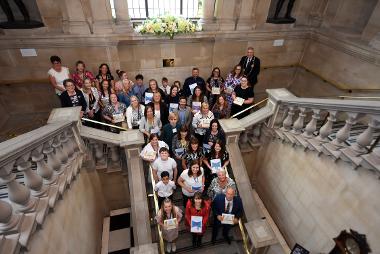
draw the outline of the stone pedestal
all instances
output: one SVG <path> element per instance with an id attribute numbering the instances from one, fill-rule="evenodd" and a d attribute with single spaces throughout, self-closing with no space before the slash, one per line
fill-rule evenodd
<path id="1" fill-rule="evenodd" d="M 97 34 L 112 33 L 113 31 L 113 24 L 111 8 L 110 3 L 108 0 L 91 0 L 90 5 L 92 13 L 93 25 L 92 30 L 93 28 L 93 33 Z"/>
<path id="2" fill-rule="evenodd" d="M 235 20 L 236 22 L 235 9 L 236 1 L 234 0 L 220 0 L 219 2 L 218 0 L 217 13 L 217 17 L 219 25 L 219 29 L 225 31 L 235 30 Z"/>
<path id="3" fill-rule="evenodd" d="M 239 19 L 238 22 L 237 26 L 237 30 L 251 30 L 255 28 L 256 24 L 255 25 L 255 21 L 253 18 L 253 8 L 254 10 L 258 2 L 255 0 L 242 0 L 241 2 Z"/>
<path id="4" fill-rule="evenodd" d="M 62 1 L 60 2 L 62 11 L 63 19 L 62 23 L 63 27 L 63 31 L 66 33 L 73 34 L 90 34 L 90 29 L 89 25 L 86 20 L 81 2 L 78 0 L 65 0 L 67 1 Z"/>

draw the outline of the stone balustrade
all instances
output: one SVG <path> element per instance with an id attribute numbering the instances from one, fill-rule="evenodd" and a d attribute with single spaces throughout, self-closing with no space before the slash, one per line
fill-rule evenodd
<path id="1" fill-rule="evenodd" d="M 62 121 L 51 123 L 25 134 L 4 142 L 0 144 L 0 183 L 1 187 L 0 204 L 0 236 L 1 242 L 0 253 L 17 253 L 21 250 L 27 250 L 29 242 L 38 225 L 42 227 L 46 218 L 56 205 L 60 196 L 61 198 L 74 181 L 82 165 L 84 148 L 78 138 L 78 130 L 76 122 L 70 121 Z"/>

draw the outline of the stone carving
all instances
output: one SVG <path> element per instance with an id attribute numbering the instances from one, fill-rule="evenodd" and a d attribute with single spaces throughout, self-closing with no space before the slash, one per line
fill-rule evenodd
<path id="1" fill-rule="evenodd" d="M 272 0 L 271 6 L 271 10 L 273 9 L 272 6 L 274 6 L 275 4 L 274 14 L 273 11 L 269 13 L 267 21 L 268 23 L 281 24 L 293 23 L 297 20 L 295 18 L 291 17 L 291 12 L 293 8 L 295 0 Z M 287 2 L 285 13 L 284 12 L 283 9 L 285 2 Z M 281 13 L 282 14 L 284 13 L 284 17 L 281 17 Z M 272 15 L 273 12 L 273 17 Z"/>
<path id="2" fill-rule="evenodd" d="M 22 15 L 24 20 L 23 21 L 15 19 L 14 10 L 12 10 L 11 5 L 10 5 L 8 0 L 0 0 L 0 5 L 2 10 L 5 14 L 7 18 L 7 21 L 3 22 L 0 23 L 0 28 L 7 29 L 23 29 L 41 27 L 43 26 L 43 23 L 39 22 L 40 21 L 31 20 L 30 15 L 30 13 L 22 0 L 13 0 L 18 8 Z"/>

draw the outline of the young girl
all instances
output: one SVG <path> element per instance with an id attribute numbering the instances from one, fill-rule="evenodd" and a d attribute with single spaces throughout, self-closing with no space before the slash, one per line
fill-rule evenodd
<path id="1" fill-rule="evenodd" d="M 178 207 L 174 205 L 170 199 L 165 199 L 163 202 L 161 207 L 155 219 L 160 226 L 161 227 L 163 239 L 166 241 L 166 250 L 168 253 L 177 251 L 176 250 L 176 246 L 175 242 L 178 237 L 178 225 L 182 218 L 182 211 Z M 177 221 L 175 227 L 176 228 L 173 228 L 166 223 L 166 220 L 174 219 L 175 217 Z"/>

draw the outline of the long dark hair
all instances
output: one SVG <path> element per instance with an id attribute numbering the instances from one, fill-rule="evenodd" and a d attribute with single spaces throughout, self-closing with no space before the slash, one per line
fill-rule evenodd
<path id="1" fill-rule="evenodd" d="M 215 147 L 216 144 L 219 144 L 221 148 L 221 150 L 218 155 L 220 159 L 221 157 L 225 152 L 226 151 L 224 142 L 222 140 L 218 139 L 213 143 L 213 144 L 211 148 L 210 154 L 211 156 L 211 158 L 215 158 L 216 154 Z"/>
<path id="2" fill-rule="evenodd" d="M 181 140 L 181 132 L 187 132 L 187 134 L 185 138 L 186 141 L 190 141 L 190 133 L 189 129 L 186 125 L 182 125 L 177 134 L 178 140 Z"/>
<path id="3" fill-rule="evenodd" d="M 200 149 L 199 141 L 196 137 L 192 137 L 191 136 L 190 141 L 188 145 L 187 152 L 193 153 L 194 152 L 198 152 Z M 192 148 L 191 144 L 192 145 L 193 144 L 198 144 L 198 146 L 197 151 L 193 151 Z"/>
<path id="4" fill-rule="evenodd" d="M 111 76 L 111 72 L 109 67 L 108 64 L 104 63 L 103 63 L 99 66 L 98 75 L 99 75 L 103 74 L 101 73 L 101 69 L 104 65 L 105 66 L 107 67 L 107 71 L 106 76 L 107 74 Z"/>
<path id="5" fill-rule="evenodd" d="M 195 102 L 196 97 L 195 90 L 198 89 L 202 92 L 201 93 L 199 97 L 200 97 L 199 100 L 199 102 L 202 102 L 203 104 L 204 100 L 204 95 L 202 90 L 200 86 L 196 86 L 193 91 L 192 97 L 191 97 L 193 102 L 194 100 Z"/>
<path id="6" fill-rule="evenodd" d="M 218 119 L 215 118 L 211 120 L 210 123 L 209 130 L 211 133 L 212 129 L 212 125 L 213 123 L 217 123 L 218 128 L 217 126 L 218 132 L 222 131 L 221 130 L 221 126 L 218 120 Z"/>
<path id="7" fill-rule="evenodd" d="M 147 120 L 147 110 L 150 108 L 153 112 L 153 118 L 155 116 L 155 112 L 153 107 L 150 105 L 146 105 L 146 106 L 144 110 L 144 116 Z"/>
<path id="8" fill-rule="evenodd" d="M 104 97 L 105 95 L 104 89 L 103 87 L 103 83 L 106 82 L 108 83 L 108 89 L 107 87 L 108 95 L 109 97 L 112 92 L 111 90 L 111 86 L 109 80 L 105 80 L 107 79 L 103 80 L 100 82 L 100 88 L 99 86 L 100 90 L 100 92 Z"/>
<path id="9" fill-rule="evenodd" d="M 236 64 L 231 72 L 232 76 L 235 76 L 237 67 L 240 67 L 240 73 L 238 77 L 240 78 L 241 76 L 242 78 L 243 72 L 242 66 L 238 64 L 237 66 Z"/>
<path id="10" fill-rule="evenodd" d="M 214 71 L 217 70 L 219 71 L 218 79 L 219 78 L 221 77 L 221 71 L 219 67 L 214 67 L 211 73 L 210 77 L 213 78 L 214 76 Z"/>
<path id="11" fill-rule="evenodd" d="M 205 201 L 203 197 L 201 192 L 197 191 L 194 195 L 192 199 L 191 197 L 191 203 L 192 207 L 196 208 L 195 207 L 195 201 L 193 200 L 197 199 L 201 199 L 202 200 L 201 203 L 201 207 L 202 209 L 205 205 Z"/>
<path id="12" fill-rule="evenodd" d="M 199 159 L 194 159 L 196 160 L 192 160 L 190 163 L 188 170 L 188 175 L 189 177 L 193 176 L 192 167 L 192 166 L 197 165 L 199 166 L 199 171 L 197 172 L 197 176 L 198 178 L 201 174 L 202 176 L 200 161 Z"/>

